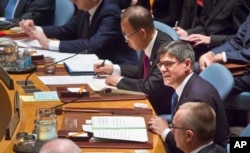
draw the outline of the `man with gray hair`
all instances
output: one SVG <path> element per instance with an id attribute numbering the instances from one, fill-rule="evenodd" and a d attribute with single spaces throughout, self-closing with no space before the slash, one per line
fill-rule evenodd
<path id="1" fill-rule="evenodd" d="M 181 104 L 185 103 L 189 101 L 198 102 L 203 102 L 211 106 L 214 110 L 216 114 L 216 129 L 213 141 L 224 148 L 226 148 L 227 141 L 229 134 L 229 126 L 227 122 L 227 118 L 224 106 L 218 92 L 215 87 L 195 73 L 194 72 L 195 55 L 193 50 L 190 44 L 180 41 L 174 41 L 169 44 L 163 46 L 159 52 L 160 59 L 158 65 L 163 77 L 164 83 L 166 86 L 170 86 L 176 90 L 172 98 L 171 111 L 173 117 Z M 175 140 L 167 122 L 164 118 L 155 116 L 149 122 L 149 128 L 154 132 L 160 135 L 163 141 L 165 141 L 166 148 L 168 153 L 178 153 L 182 151 L 176 147 Z"/>
<path id="2" fill-rule="evenodd" d="M 54 139 L 50 141 L 49 141 L 43 145 L 40 151 L 38 152 L 41 153 L 82 153 L 81 149 L 72 141 L 68 139 Z"/>
<path id="3" fill-rule="evenodd" d="M 213 139 L 216 129 L 216 115 L 213 109 L 207 104 L 203 102 L 187 102 L 183 104 L 182 104 L 177 111 L 173 119 L 171 126 L 171 130 L 174 136 L 176 142 L 176 146 L 182 150 L 186 153 L 194 152 L 197 153 L 226 153 L 226 150 L 220 146 L 215 144 L 213 141 Z"/>

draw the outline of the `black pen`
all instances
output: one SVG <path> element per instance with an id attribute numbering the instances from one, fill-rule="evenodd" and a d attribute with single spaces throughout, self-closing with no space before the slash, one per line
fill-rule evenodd
<path id="1" fill-rule="evenodd" d="M 105 64 L 105 60 L 103 60 L 103 62 L 97 67 L 99 68 L 104 66 Z M 99 78 L 99 76 L 96 72 L 94 78 Z"/>
<path id="2" fill-rule="evenodd" d="M 99 67 L 103 67 L 105 64 L 105 60 L 103 60 L 103 61 Z"/>

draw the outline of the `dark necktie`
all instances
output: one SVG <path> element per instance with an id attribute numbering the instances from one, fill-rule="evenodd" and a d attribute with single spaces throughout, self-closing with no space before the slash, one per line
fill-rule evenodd
<path id="1" fill-rule="evenodd" d="M 6 19 L 12 19 L 13 17 L 14 11 L 18 0 L 9 0 L 5 8 L 5 10 L 4 15 Z"/>
<path id="2" fill-rule="evenodd" d="M 145 79 L 147 77 L 150 66 L 150 62 L 148 57 L 144 52 L 143 55 L 143 66 L 144 64 L 143 71 L 143 78 Z"/>
<path id="3" fill-rule="evenodd" d="M 84 19 L 83 28 L 83 32 L 82 30 L 83 34 L 82 32 L 82 38 L 84 39 L 88 39 L 89 37 L 89 26 L 90 20 L 89 19 L 90 15 L 87 11 Z"/>
<path id="4" fill-rule="evenodd" d="M 171 114 L 173 120 L 173 117 L 176 105 L 178 101 L 178 96 L 176 92 L 174 92 L 173 96 L 172 94 L 171 105 Z"/>

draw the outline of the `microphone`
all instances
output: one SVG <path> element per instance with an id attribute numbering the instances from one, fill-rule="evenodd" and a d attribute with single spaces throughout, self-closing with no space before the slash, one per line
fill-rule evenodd
<path id="1" fill-rule="evenodd" d="M 56 116 L 57 115 L 61 115 L 63 111 L 62 106 L 67 104 L 70 103 L 78 103 L 80 102 L 76 100 L 83 98 L 82 97 L 84 96 L 79 96 L 81 97 L 77 97 L 68 102 L 60 104 L 61 105 L 57 105 L 53 107 L 49 108 L 50 109 L 55 109 Z M 93 94 L 103 93 L 107 94 L 112 92 L 112 89 L 110 88 L 105 88 L 100 91 L 96 91 L 93 93 L 88 95 L 95 95 Z"/>
<path id="2" fill-rule="evenodd" d="M 43 67 L 46 68 L 57 64 L 64 61 L 74 57 L 80 54 L 84 54 L 83 53 L 85 54 L 89 52 L 90 50 L 91 52 L 91 49 L 87 49 L 80 52 L 76 53 L 75 54 L 61 60 L 55 62 L 46 66 Z M 26 77 L 25 81 L 24 85 L 25 83 L 25 86 L 27 86 L 28 80 L 30 76 L 34 73 L 36 69 L 34 69 L 34 70 L 30 72 L 28 76 Z"/>

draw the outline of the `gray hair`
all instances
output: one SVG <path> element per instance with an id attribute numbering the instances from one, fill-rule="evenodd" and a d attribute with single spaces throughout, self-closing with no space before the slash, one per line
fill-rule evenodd
<path id="1" fill-rule="evenodd" d="M 39 153 L 82 153 L 80 148 L 72 141 L 68 139 L 54 139 L 50 141 L 49 141 L 43 145 Z"/>
<path id="2" fill-rule="evenodd" d="M 182 117 L 181 121 L 180 121 L 183 127 L 188 128 L 189 128 L 195 131 L 198 139 L 202 142 L 204 142 L 211 141 L 213 138 L 215 133 L 216 127 L 216 115 L 212 107 L 207 104 L 203 102 L 186 102 L 179 107 L 179 110 L 184 109 L 186 112 L 185 116 Z"/>
<path id="3" fill-rule="evenodd" d="M 194 70 L 195 58 L 195 54 L 193 49 L 191 45 L 188 43 L 181 41 L 173 41 L 168 44 L 163 44 L 159 50 L 159 56 L 163 55 L 163 54 L 167 53 L 172 56 L 176 58 L 177 60 L 181 62 L 187 59 L 189 59 L 191 60 L 191 64 L 192 70 Z"/>

